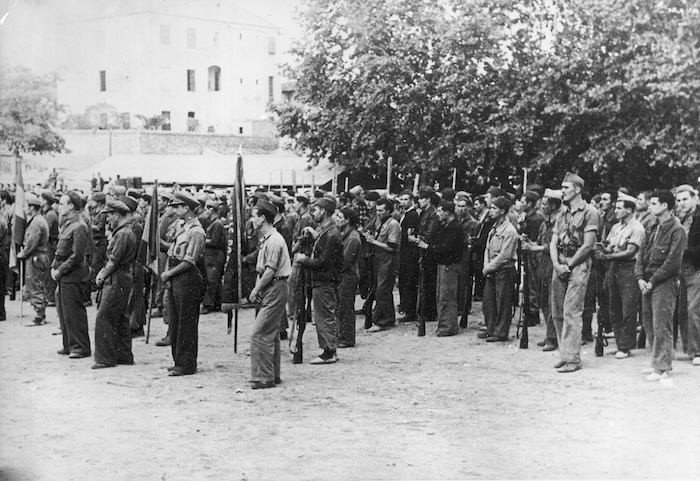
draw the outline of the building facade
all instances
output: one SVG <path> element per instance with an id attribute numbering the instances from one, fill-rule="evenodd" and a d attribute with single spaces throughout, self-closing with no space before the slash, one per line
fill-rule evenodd
<path id="1" fill-rule="evenodd" d="M 265 121 L 268 103 L 280 101 L 282 96 L 279 69 L 281 58 L 278 46 L 281 33 L 278 27 L 241 8 L 217 0 L 201 0 L 183 4 L 154 0 L 138 2 L 138 7 L 99 11 L 59 22 L 60 81 L 58 87 L 58 100 L 76 114 L 84 112 L 87 107 L 100 104 L 112 105 L 121 114 L 123 126 L 134 128 L 140 125 L 136 115 L 148 117 L 163 116 L 167 121 L 159 128 L 180 132 L 211 132 L 246 136 L 269 135 L 272 131 Z"/>

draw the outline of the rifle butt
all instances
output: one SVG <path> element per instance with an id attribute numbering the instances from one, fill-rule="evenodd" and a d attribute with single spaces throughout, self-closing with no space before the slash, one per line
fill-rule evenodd
<path id="1" fill-rule="evenodd" d="M 602 357 L 604 354 L 604 344 L 603 342 L 602 335 L 598 335 L 596 338 L 595 347 L 595 356 L 598 357 Z"/>
<path id="2" fill-rule="evenodd" d="M 237 353 L 238 331 L 238 309 L 236 309 L 234 315 L 234 353 Z"/>
<path id="3" fill-rule="evenodd" d="M 529 347 L 529 334 L 527 325 L 527 321 L 524 321 L 523 328 L 520 340 L 520 346 L 519 344 L 520 349 L 528 349 Z"/>

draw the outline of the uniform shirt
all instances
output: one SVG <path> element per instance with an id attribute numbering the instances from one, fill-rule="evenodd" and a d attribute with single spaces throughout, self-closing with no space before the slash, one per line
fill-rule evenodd
<path id="1" fill-rule="evenodd" d="M 632 218 L 626 223 L 619 222 L 614 224 L 606 240 L 607 240 L 614 253 L 620 252 L 624 252 L 629 244 L 636 245 L 639 249 L 642 246 L 645 235 L 645 230 L 642 225 L 638 220 Z M 634 260 L 634 256 L 630 258 Z M 618 261 L 623 259 L 615 259 Z"/>
<path id="2" fill-rule="evenodd" d="M 510 267 L 514 267 L 517 260 L 518 234 L 517 231 L 510 221 L 506 217 L 499 225 L 495 225 L 488 234 L 486 249 L 484 255 L 484 265 L 489 267 L 491 271 L 494 271 Z"/>
<path id="3" fill-rule="evenodd" d="M 91 220 L 92 224 L 91 226 L 93 239 L 97 241 L 98 240 L 103 240 L 107 238 L 106 234 L 107 214 L 104 213 L 105 208 L 98 208 L 94 213 Z"/>
<path id="4" fill-rule="evenodd" d="M 648 210 L 641 212 L 635 212 L 635 218 L 641 223 L 645 230 L 649 229 L 656 221 L 655 216 Z"/>
<path id="5" fill-rule="evenodd" d="M 81 220 L 79 214 L 75 213 L 67 217 L 60 231 L 55 256 L 50 268 L 58 270 L 58 280 L 65 282 L 84 282 L 88 281 L 90 277 L 89 268 L 85 260 L 85 255 L 90 242 L 89 229 L 86 223 Z"/>
<path id="6" fill-rule="evenodd" d="M 88 237 L 89 241 L 86 247 L 85 256 L 91 257 L 94 253 L 95 249 L 95 246 L 93 238 L 92 231 L 90 228 L 92 222 L 90 216 L 87 211 L 83 210 L 79 214 L 82 220 L 88 228 Z"/>
<path id="7" fill-rule="evenodd" d="M 288 277 L 291 273 L 291 261 L 285 240 L 282 235 L 273 228 L 260 238 L 257 258 L 256 269 L 259 277 L 263 275 L 265 271 L 269 266 L 274 272 L 274 278 Z"/>
<path id="8" fill-rule="evenodd" d="M 168 256 L 178 260 L 187 262 L 193 265 L 196 265 L 201 256 L 204 249 L 205 241 L 205 232 L 196 216 L 185 222 L 172 243 L 168 252 Z"/>
<path id="9" fill-rule="evenodd" d="M 112 233 L 112 238 L 107 249 L 107 262 L 104 268 L 106 278 L 116 269 L 132 269 L 136 258 L 138 246 L 138 242 L 134 233 L 130 225 L 127 223 L 118 227 Z"/>
<path id="10" fill-rule="evenodd" d="M 553 230 L 555 219 L 555 217 L 545 218 L 545 219 L 540 226 L 540 230 L 538 234 L 537 240 L 537 244 L 541 246 L 545 246 L 545 250 L 541 252 L 540 261 L 551 265 L 551 258 L 549 252 L 549 247 L 552 238 Z"/>
<path id="11" fill-rule="evenodd" d="M 401 228 L 399 222 L 392 217 L 390 217 L 379 224 L 379 227 L 376 236 L 376 240 L 379 242 L 384 243 L 393 248 L 397 251 L 401 240 Z M 376 248 L 375 252 L 390 254 L 390 253 L 380 248 Z"/>
<path id="12" fill-rule="evenodd" d="M 529 240 L 534 240 L 538 237 L 541 224 L 544 222 L 544 215 L 540 212 L 534 209 L 529 213 L 525 214 L 523 221 L 519 224 L 519 232 L 522 234 L 526 234 Z"/>
<path id="13" fill-rule="evenodd" d="M 23 243 L 23 247 L 20 253 L 27 258 L 39 254 L 45 254 L 47 251 L 48 240 L 49 236 L 48 231 L 48 226 L 43 216 L 36 214 L 26 225 Z"/>
<path id="14" fill-rule="evenodd" d="M 576 251 L 583 245 L 585 232 L 598 232 L 600 221 L 600 216 L 598 211 L 589 204 L 579 198 L 577 205 L 564 205 L 558 215 L 554 225 L 553 232 L 558 238 L 558 249 L 569 247 Z"/>

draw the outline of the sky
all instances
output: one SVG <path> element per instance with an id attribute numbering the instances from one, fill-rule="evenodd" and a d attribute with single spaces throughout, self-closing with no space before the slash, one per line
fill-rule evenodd
<path id="1" fill-rule="evenodd" d="M 61 45 L 57 45 L 56 20 L 70 16 L 78 16 L 88 11 L 109 11 L 116 6 L 128 6 L 141 4 L 143 0 L 0 0 L 0 19 L 4 20 L 0 28 L 0 64 L 21 65 L 32 69 L 34 73 L 41 74 L 54 71 L 58 69 L 56 50 Z M 291 45 L 291 39 L 300 33 L 294 17 L 295 11 L 301 0 L 220 0 L 233 3 L 279 26 L 283 32 L 282 47 Z M 161 0 L 165 3 L 171 2 L 180 4 L 189 0 Z"/>

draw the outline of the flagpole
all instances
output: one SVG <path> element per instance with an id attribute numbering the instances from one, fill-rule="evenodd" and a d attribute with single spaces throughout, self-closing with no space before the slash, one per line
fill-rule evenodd
<path id="1" fill-rule="evenodd" d="M 155 291 L 154 284 L 152 280 L 151 285 L 151 298 L 149 304 L 146 335 L 145 343 L 148 344 L 150 337 L 150 332 L 152 316 L 155 300 Z M 149 209 L 147 217 L 150 218 L 151 214 L 150 209 L 153 209 L 153 204 L 157 205 L 158 201 L 158 197 L 157 192 L 158 183 L 157 178 L 154 182 L 153 198 Z M 155 271 L 156 276 L 161 275 L 158 268 L 156 272 Z M 159 267 L 157 259 L 158 253 L 156 253 L 156 266 Z M 157 236 L 161 235 L 158 231 Z"/>
<path id="2" fill-rule="evenodd" d="M 19 273 L 19 280 L 20 288 L 19 292 L 20 310 L 20 324 L 22 323 L 23 317 L 23 267 L 23 259 L 18 259 Z"/>

